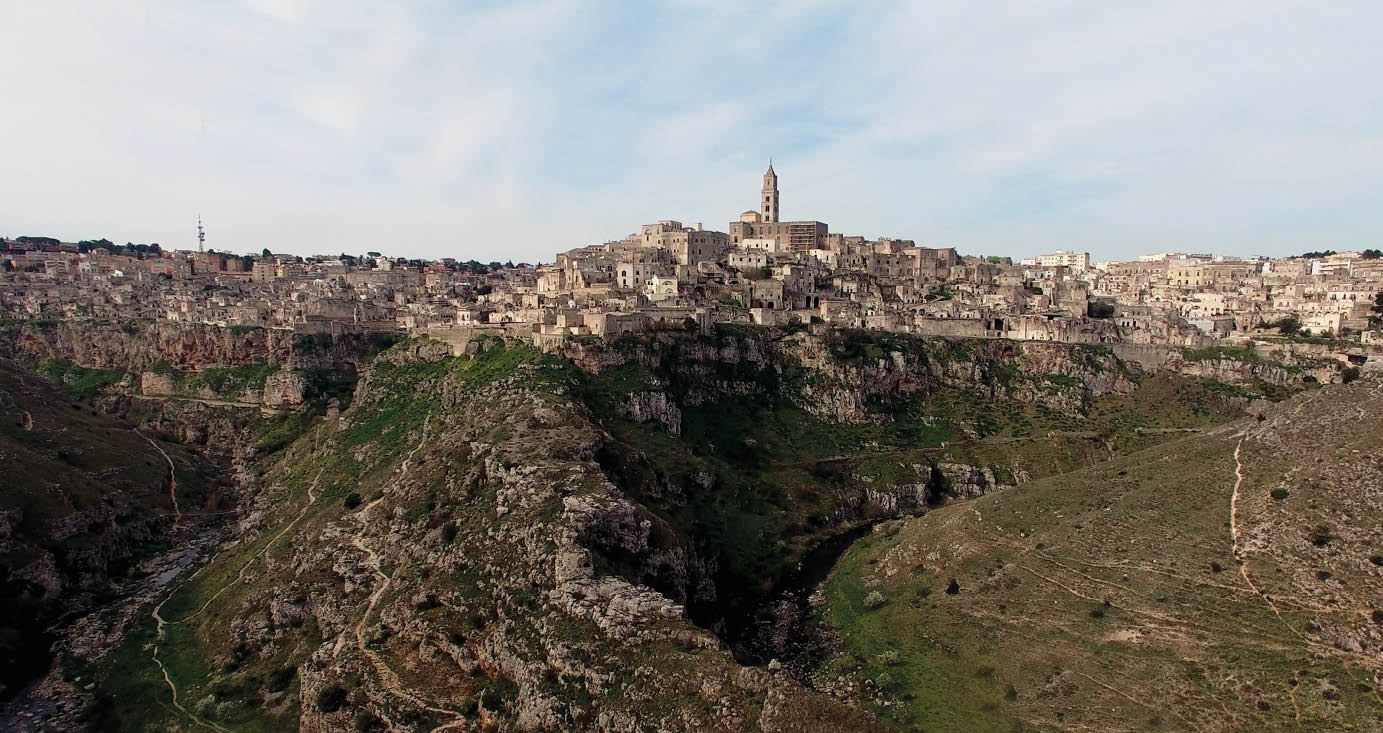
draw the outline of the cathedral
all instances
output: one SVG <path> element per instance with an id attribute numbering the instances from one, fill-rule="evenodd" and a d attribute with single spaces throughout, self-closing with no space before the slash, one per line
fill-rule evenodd
<path id="1" fill-rule="evenodd" d="M 760 206 L 758 210 L 747 210 L 741 214 L 738 221 L 730 223 L 729 230 L 731 243 L 739 243 L 749 239 L 761 239 L 774 240 L 778 249 L 785 252 L 805 253 L 810 250 L 823 248 L 828 234 L 828 225 L 818 221 L 781 221 L 780 197 L 777 175 L 770 160 L 769 166 L 763 177 Z"/>

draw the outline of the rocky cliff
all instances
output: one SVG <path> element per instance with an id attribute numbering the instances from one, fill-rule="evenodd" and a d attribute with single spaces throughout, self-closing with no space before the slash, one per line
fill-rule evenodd
<path id="1" fill-rule="evenodd" d="M 932 337 L 911 337 L 879 332 L 845 331 L 787 332 L 764 329 L 736 329 L 708 339 L 677 332 L 665 332 L 608 343 L 574 344 L 563 353 L 584 370 L 598 375 L 635 364 L 658 376 L 676 404 L 692 407 L 728 399 L 771 398 L 788 393 L 802 408 L 823 418 L 846 422 L 877 421 L 882 402 L 926 394 L 944 386 L 980 392 L 988 397 L 1042 405 L 1069 412 L 1079 412 L 1097 395 L 1132 392 L 1135 386 L 1122 362 L 1106 349 L 1091 345 Z M 640 410 L 663 422 L 667 417 L 657 410 Z"/>
<path id="2" fill-rule="evenodd" d="M 566 364 L 518 345 L 494 343 L 472 358 L 439 357 L 423 344 L 386 353 L 361 377 L 352 405 L 337 418 L 319 420 L 287 449 L 264 459 L 261 478 L 249 489 L 257 498 L 239 539 L 157 608 L 164 625 L 135 628 L 126 642 L 133 652 L 159 637 L 158 653 L 187 711 L 133 706 L 125 701 L 162 684 L 147 654 L 114 652 L 93 704 L 121 726 L 163 715 L 174 725 L 216 724 L 230 729 L 287 724 L 310 730 L 407 726 L 516 729 L 685 730 L 834 730 L 875 726 L 868 716 L 817 697 L 784 675 L 738 666 L 716 636 L 692 624 L 678 601 L 613 571 L 621 558 L 663 555 L 670 573 L 685 567 L 681 543 L 660 518 L 609 481 L 596 457 L 607 438 L 577 398 L 580 376 Z"/>
<path id="3" fill-rule="evenodd" d="M 210 461 L 171 442 L 157 431 L 139 432 L 134 425 L 104 414 L 6 360 L 0 360 L 0 458 L 5 466 L 0 501 L 0 599 L 6 610 L 0 627 L 0 653 L 4 658 L 0 697 L 8 697 L 31 676 L 47 669 L 52 625 L 64 618 L 76 617 L 116 594 L 138 559 L 164 548 L 202 521 L 200 515 L 219 510 L 230 487 L 218 480 Z"/>
<path id="4" fill-rule="evenodd" d="M 1160 439 L 1142 428 L 1191 429 L 1232 408 L 1194 384 L 1147 376 L 1095 347 L 766 329 L 729 329 L 707 336 L 673 332 L 572 347 L 563 355 L 541 355 L 522 343 L 478 338 L 464 357 L 428 340 L 397 344 L 334 385 L 341 411 L 326 407 L 320 369 L 296 354 L 227 366 L 150 360 L 135 370 L 53 367 L 72 389 L 89 389 L 105 407 L 187 441 L 240 446 L 246 503 L 233 536 L 211 563 L 125 621 L 123 642 L 106 655 L 73 653 L 62 688 L 79 697 L 78 678 L 103 680 L 89 696 L 88 717 L 108 725 L 328 730 L 421 727 L 524 729 L 803 730 L 878 727 L 871 717 L 811 692 L 803 667 L 753 666 L 782 645 L 759 641 L 763 605 L 791 586 L 811 552 L 882 518 L 919 513 L 946 500 L 978 496 Z M 265 399 L 286 407 L 282 416 L 261 417 Z M 31 343 L 25 354 L 54 356 Z"/>
<path id="5" fill-rule="evenodd" d="M 193 371 L 210 367 L 222 368 L 262 364 L 299 369 L 337 369 L 347 364 L 358 364 L 399 339 L 391 334 L 300 334 L 288 329 L 176 323 L 147 320 L 116 322 L 92 321 L 13 322 L 0 331 L 0 344 L 17 357 L 66 359 L 82 367 L 142 372 L 154 365 L 166 365 L 176 369 Z"/>
<path id="6" fill-rule="evenodd" d="M 197 401 L 225 406 L 260 407 L 268 414 L 299 411 L 312 402 L 348 399 L 359 367 L 397 339 L 393 334 L 296 334 L 290 330 L 134 321 L 117 324 L 98 322 L 48 322 L 9 324 L 0 331 L 0 353 L 8 354 L 62 383 L 87 385 L 82 389 L 103 394 Z"/>

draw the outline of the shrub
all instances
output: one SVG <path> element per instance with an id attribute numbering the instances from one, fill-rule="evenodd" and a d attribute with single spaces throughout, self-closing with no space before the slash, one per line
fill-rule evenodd
<path id="1" fill-rule="evenodd" d="M 345 705 L 347 698 L 347 693 L 345 689 L 338 684 L 332 684 L 319 691 L 316 698 L 316 703 L 318 708 L 321 712 L 330 713 L 335 712 Z"/>
<path id="2" fill-rule="evenodd" d="M 876 590 L 870 592 L 864 599 L 865 604 L 870 608 L 878 608 L 885 604 L 887 601 L 886 597 L 880 592 Z"/>
<path id="3" fill-rule="evenodd" d="M 365 712 L 359 712 L 354 719 L 354 729 L 359 733 L 368 733 L 372 731 L 378 730 L 383 727 L 383 722 L 373 714 Z"/>
<path id="4" fill-rule="evenodd" d="M 1334 538 L 1330 527 L 1324 523 L 1313 528 L 1308 535 L 1310 542 L 1317 547 L 1323 547 L 1328 545 Z"/>
<path id="5" fill-rule="evenodd" d="M 270 692 L 279 692 L 288 688 L 296 674 L 296 668 L 291 666 L 286 666 L 274 670 L 269 675 L 266 685 L 266 689 Z"/>
<path id="6" fill-rule="evenodd" d="M 1280 501 L 1286 499 L 1290 494 L 1289 490 L 1283 487 L 1279 487 L 1272 490 L 1270 494 L 1272 499 Z"/>
<path id="7" fill-rule="evenodd" d="M 950 595 L 954 595 L 958 594 L 960 590 L 960 586 L 955 578 L 951 578 L 945 592 Z"/>
<path id="8" fill-rule="evenodd" d="M 441 535 L 443 542 L 449 544 L 453 542 L 457 536 L 459 531 L 458 527 L 454 521 L 448 521 L 443 525 Z"/>
<path id="9" fill-rule="evenodd" d="M 362 497 L 356 492 L 350 492 L 345 498 L 343 504 L 347 510 L 353 510 L 361 505 L 362 501 Z"/>
<path id="10" fill-rule="evenodd" d="M 1087 308 L 1087 315 L 1092 318 L 1101 319 L 1105 319 L 1112 318 L 1115 314 L 1115 308 L 1113 304 L 1097 301 L 1089 301 Z"/>

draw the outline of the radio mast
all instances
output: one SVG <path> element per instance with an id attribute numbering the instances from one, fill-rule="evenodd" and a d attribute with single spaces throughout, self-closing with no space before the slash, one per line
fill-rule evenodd
<path id="1" fill-rule="evenodd" d="M 199 213 L 197 227 L 198 249 L 199 253 L 204 252 L 205 233 L 202 221 Z"/>

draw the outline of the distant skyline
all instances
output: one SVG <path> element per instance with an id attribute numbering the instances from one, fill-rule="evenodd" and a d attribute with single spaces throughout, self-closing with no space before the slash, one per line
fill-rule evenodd
<path id="1" fill-rule="evenodd" d="M 556 252 L 625 236 L 642 224 L 670 218 L 723 231 L 738 212 L 753 208 L 769 156 L 780 177 L 783 218 L 825 220 L 834 232 L 903 238 L 971 254 L 1022 257 L 1058 249 L 1088 250 L 1096 261 L 1169 250 L 1283 256 L 1314 250 L 1359 250 L 1383 246 L 1383 4 L 1374 2 L 1174 1 L 1144 7 L 1096 2 L 728 2 L 705 0 L 626 4 L 556 1 L 465 4 L 304 0 L 141 4 L 0 0 L 0 234 L 161 243 L 166 248 L 196 249 L 196 216 L 206 220 L 208 248 L 233 252 L 356 253 L 373 250 L 397 256 L 550 262 Z"/>

